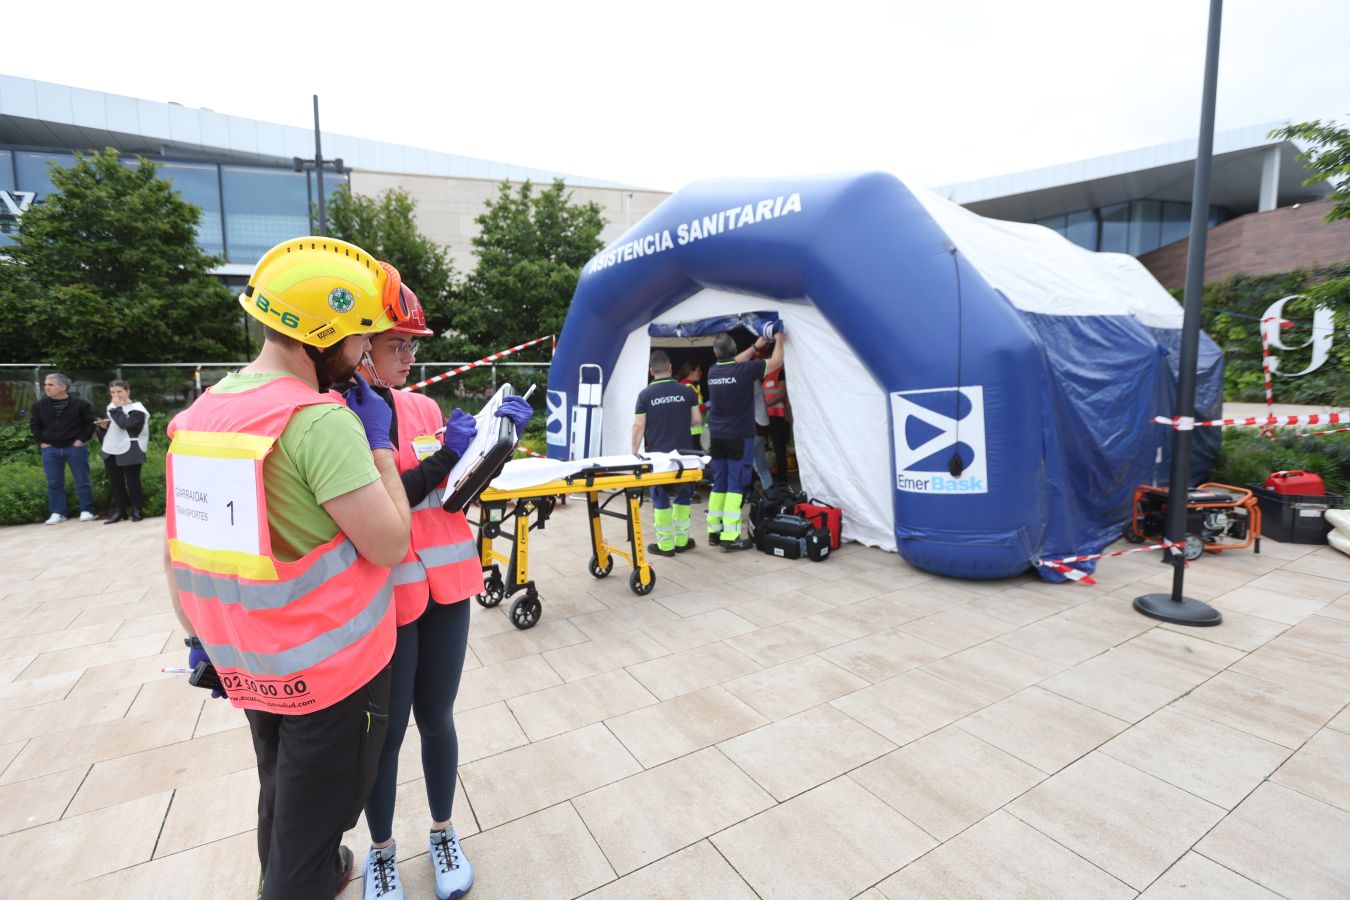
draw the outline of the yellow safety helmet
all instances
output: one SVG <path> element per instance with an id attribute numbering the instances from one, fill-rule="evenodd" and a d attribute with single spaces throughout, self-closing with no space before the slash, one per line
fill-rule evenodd
<path id="1" fill-rule="evenodd" d="M 411 314 L 401 292 L 399 271 L 352 244 L 332 238 L 309 236 L 286 241 L 270 249 L 258 263 L 239 301 L 247 313 L 274 330 L 320 350 L 333 346 L 348 335 L 379 332 L 409 320 Z"/>

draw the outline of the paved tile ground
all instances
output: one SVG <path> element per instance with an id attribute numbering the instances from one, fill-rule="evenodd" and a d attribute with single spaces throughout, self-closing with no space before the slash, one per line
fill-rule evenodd
<path id="1" fill-rule="evenodd" d="M 1167 588 L 1170 573 L 1150 555 L 1106 561 L 1096 587 L 1044 584 L 1030 576 L 987 584 L 929 577 L 889 554 L 851 545 L 821 565 L 708 549 L 657 562 L 656 592 L 635 598 L 621 569 L 603 582 L 590 578 L 584 511 L 562 507 L 532 543 L 532 568 L 545 600 L 541 624 L 517 632 L 500 609 L 475 608 L 469 657 L 457 712 L 463 752 L 455 821 L 478 874 L 474 898 L 803 897 L 1350 897 L 1350 560 L 1330 549 L 1263 542 L 1263 552 L 1207 557 L 1190 568 L 1187 592 L 1211 601 L 1227 615 L 1218 629 L 1164 626 L 1131 611 L 1135 594 Z M 6 896 L 250 898 L 257 882 L 253 829 L 256 780 L 243 715 L 158 669 L 185 660 L 159 569 L 162 520 L 108 527 L 75 523 L 0 529 L 0 864 Z M 433 897 L 422 835 L 427 822 L 415 728 L 404 743 L 397 831 L 409 897 Z M 362 823 L 348 841 L 362 855 L 368 840 Z"/>

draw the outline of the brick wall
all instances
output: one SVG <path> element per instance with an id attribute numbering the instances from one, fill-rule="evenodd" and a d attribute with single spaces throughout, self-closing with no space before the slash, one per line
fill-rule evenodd
<path id="1" fill-rule="evenodd" d="M 1324 200 L 1258 213 L 1252 213 L 1224 223 L 1208 232 L 1204 283 L 1214 283 L 1235 274 L 1273 274 L 1300 269 L 1314 269 L 1350 260 L 1350 219 L 1328 223 L 1322 220 L 1333 206 L 1333 201 Z M 1188 239 L 1183 239 L 1140 256 L 1140 261 L 1168 289 L 1184 287 Z"/>

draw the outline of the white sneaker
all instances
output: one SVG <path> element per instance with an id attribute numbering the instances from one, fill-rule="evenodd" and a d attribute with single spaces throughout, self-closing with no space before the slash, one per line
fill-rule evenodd
<path id="1" fill-rule="evenodd" d="M 364 870 L 364 900 L 405 900 L 398 874 L 396 844 L 392 841 L 388 846 L 379 849 L 371 848 L 368 855 Z"/>
<path id="2" fill-rule="evenodd" d="M 79 522 L 88 522 L 95 521 L 96 516 L 92 513 L 87 511 L 82 511 L 79 516 Z"/>
<path id="3" fill-rule="evenodd" d="M 60 514 L 52 513 L 48 519 L 43 523 L 46 525 L 55 525 L 67 521 L 67 517 Z"/>
<path id="4" fill-rule="evenodd" d="M 474 877 L 473 868 L 464 857 L 455 830 L 451 827 L 442 830 L 432 831 L 429 837 L 430 858 L 432 862 L 435 879 L 435 891 L 439 900 L 452 900 L 463 896 L 468 893 L 472 886 Z"/>

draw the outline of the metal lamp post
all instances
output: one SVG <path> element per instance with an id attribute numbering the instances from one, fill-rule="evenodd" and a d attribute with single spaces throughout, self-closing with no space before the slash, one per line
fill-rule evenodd
<path id="1" fill-rule="evenodd" d="M 1184 296 L 1184 319 L 1179 361 L 1177 404 L 1178 427 L 1174 432 L 1172 467 L 1165 534 L 1169 542 L 1184 543 L 1196 390 L 1198 351 L 1203 295 L 1217 81 L 1222 9 L 1222 0 L 1210 0 L 1210 5 L 1199 140 L 1194 180 Z M 1173 623 L 1196 626 L 1215 626 L 1222 621 L 1221 613 L 1209 605 L 1182 594 L 1186 560 L 1176 547 L 1169 551 L 1174 570 L 1171 594 L 1158 593 L 1142 595 L 1135 599 L 1134 608 L 1146 616 Z"/>
<path id="2" fill-rule="evenodd" d="M 318 202 L 318 235 L 323 236 L 327 234 L 326 200 L 324 189 L 324 173 L 326 165 L 331 165 L 335 173 L 341 175 L 346 171 L 343 160 L 339 158 L 326 163 L 322 155 L 319 119 L 319 101 L 317 95 L 313 95 L 314 136 L 315 140 L 315 155 L 313 159 L 293 157 L 293 169 L 297 172 L 312 170 L 316 171 Z"/>

